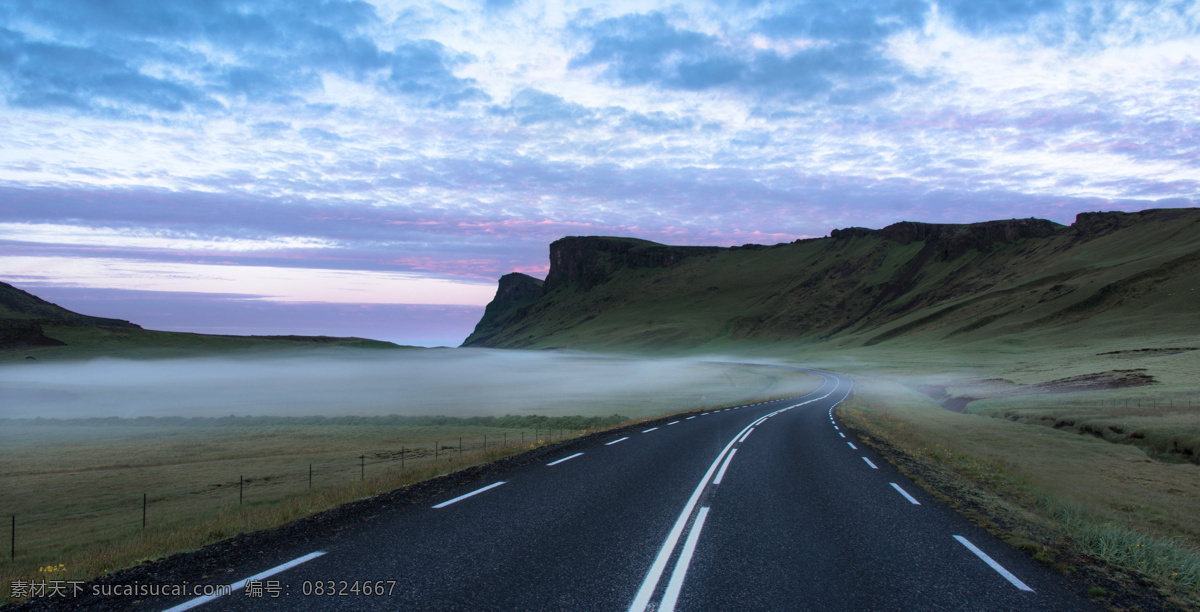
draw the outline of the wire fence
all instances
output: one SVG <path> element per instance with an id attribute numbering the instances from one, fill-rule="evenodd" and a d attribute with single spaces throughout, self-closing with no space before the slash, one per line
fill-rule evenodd
<path id="1" fill-rule="evenodd" d="M 111 560 L 119 564 L 123 551 L 165 549 L 220 540 L 248 529 L 261 528 L 475 464 L 577 436 L 581 430 L 557 429 L 533 429 L 411 443 L 359 453 L 327 453 L 315 458 L 300 454 L 290 457 L 251 457 L 207 462 L 213 465 L 187 471 L 191 478 L 184 482 L 173 474 L 172 466 L 127 467 L 115 480 L 95 481 L 95 490 L 85 495 L 75 489 L 34 508 L 0 507 L 0 515 L 8 519 L 8 567 L 0 586 L 0 602 L 12 601 L 11 587 L 17 581 L 77 577 L 85 580 L 112 568 L 102 567 Z"/>

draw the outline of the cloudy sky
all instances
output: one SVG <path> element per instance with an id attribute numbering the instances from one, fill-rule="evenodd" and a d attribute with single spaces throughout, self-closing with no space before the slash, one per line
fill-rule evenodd
<path id="1" fill-rule="evenodd" d="M 960 222 L 1035 216 L 1069 224 L 1078 212 L 1200 205 L 1200 4 L 1191 1 L 1023 0 L 857 0 L 557 3 L 514 0 L 385 1 L 3 0 L 0 11 L 0 279 L 83 313 L 129 319 L 150 328 L 225 333 L 353 334 L 416 344 L 457 344 L 469 333 L 502 274 L 515 270 L 545 276 L 548 243 L 565 235 L 626 235 L 672 244 L 777 243 L 849 226 L 881 227 L 897 221 Z"/>

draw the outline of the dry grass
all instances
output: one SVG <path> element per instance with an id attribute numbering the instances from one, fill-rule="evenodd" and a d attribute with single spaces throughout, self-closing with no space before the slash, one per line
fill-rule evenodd
<path id="1" fill-rule="evenodd" d="M 848 424 L 882 441 L 917 461 L 946 470 L 987 493 L 987 505 L 1058 533 L 1079 547 L 1079 552 L 1101 558 L 1117 567 L 1146 577 L 1166 588 L 1164 593 L 1200 603 L 1200 521 L 1196 509 L 1200 507 L 1200 466 L 1189 463 L 1155 461 L 1138 448 L 1064 430 L 971 414 L 959 414 L 944 410 L 925 397 L 891 380 L 857 375 L 855 399 L 838 411 Z M 1053 561 L 1056 555 L 1047 548 L 1042 560 Z M 1026 534 L 1000 534 L 1021 541 Z M 988 527 L 996 527 L 985 517 L 978 521 Z"/>
<path id="2" fill-rule="evenodd" d="M 2 436 L 4 511 L 17 517 L 17 556 L 0 574 L 6 598 L 12 581 L 49 577 L 58 580 L 85 580 L 138 562 L 197 547 L 244 532 L 271 527 L 345 503 L 586 432 L 582 431 L 512 430 L 475 427 L 264 426 L 204 427 L 113 425 L 103 427 L 31 424 L 5 428 Z M 142 529 L 143 493 L 147 495 L 147 527 Z M 309 485 L 309 464 L 313 468 L 312 489 Z"/>

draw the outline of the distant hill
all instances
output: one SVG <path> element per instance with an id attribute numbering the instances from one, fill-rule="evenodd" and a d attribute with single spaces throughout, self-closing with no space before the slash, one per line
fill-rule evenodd
<path id="1" fill-rule="evenodd" d="M 56 305 L 6 283 L 0 282 L 0 320 L 20 320 L 50 322 L 63 322 L 140 329 L 140 326 L 124 320 L 96 317 L 79 314 Z"/>
<path id="2" fill-rule="evenodd" d="M 334 346 L 360 348 L 401 348 L 393 343 L 366 339 L 319 336 L 248 336 L 214 335 L 146 330 L 128 321 L 84 315 L 68 310 L 8 284 L 0 282 L 0 361 L 29 358 L 30 349 L 36 349 L 37 358 L 79 359 L 105 355 L 138 358 L 152 358 L 182 356 L 200 353 L 210 354 L 233 351 L 271 349 L 283 346 L 298 347 Z"/>
<path id="3" fill-rule="evenodd" d="M 44 335 L 44 326 L 64 323 L 69 324 L 141 329 L 139 326 L 124 320 L 95 317 L 79 314 L 56 305 L 6 283 L 0 282 L 0 349 L 65 345 L 62 341 Z"/>
<path id="4" fill-rule="evenodd" d="M 748 344 L 821 344 L 849 347 L 913 341 L 953 343 L 1052 335 L 1068 339 L 1094 334 L 1127 335 L 1198 334 L 1200 326 L 1200 209 L 1160 209 L 1131 213 L 1109 212 L 1081 213 L 1070 227 L 1039 219 L 1002 220 L 960 225 L 902 222 L 877 230 L 856 227 L 833 231 L 830 236 L 770 246 L 714 247 L 675 247 L 634 239 L 602 237 L 567 237 L 550 244 L 550 271 L 538 296 L 524 279 L 522 298 L 488 310 L 468 345 L 506 348 L 717 349 Z"/>

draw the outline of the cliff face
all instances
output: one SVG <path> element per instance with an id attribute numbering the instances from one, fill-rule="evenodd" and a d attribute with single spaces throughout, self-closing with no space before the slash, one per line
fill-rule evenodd
<path id="1" fill-rule="evenodd" d="M 520 309 L 541 297 L 543 289 L 543 281 L 525 274 L 514 272 L 501 277 L 495 297 L 485 308 L 485 312 L 474 331 L 464 342 L 462 346 L 482 346 L 508 323 Z"/>
<path id="2" fill-rule="evenodd" d="M 831 231 L 831 238 L 836 240 L 857 237 L 873 236 L 905 245 L 922 241 L 935 261 L 945 261 L 957 258 L 973 249 L 982 253 L 989 253 L 998 245 L 1010 245 L 1024 239 L 1049 237 L 1062 230 L 1063 226 L 1047 220 L 1031 218 L 1026 219 L 1000 220 L 969 224 L 933 224 L 914 222 L 900 222 L 878 230 L 851 228 Z"/>
<path id="3" fill-rule="evenodd" d="M 549 293 L 560 286 L 569 283 L 578 283 L 581 289 L 587 290 L 610 279 L 615 272 L 622 269 L 653 268 L 670 267 L 686 258 L 720 251 L 720 247 L 687 247 L 669 246 L 637 239 L 605 237 L 566 237 L 551 243 L 550 248 L 550 269 L 544 285 L 544 293 Z"/>
<path id="4" fill-rule="evenodd" d="M 952 342 L 1034 333 L 1094 334 L 1115 322 L 1134 330 L 1156 311 L 1180 318 L 1178 325 L 1195 327 L 1200 321 L 1200 307 L 1189 300 L 1200 281 L 1200 208 L 1120 213 L 1082 213 L 1070 228 L 1042 219 L 1017 219 L 958 225 L 902 222 L 877 230 L 854 227 L 833 231 L 830 236 L 765 247 L 672 247 L 635 239 L 603 237 L 568 237 L 550 246 L 551 268 L 541 296 L 519 307 L 478 345 L 511 348 L 553 347 L 685 349 L 736 342 L 837 342 L 863 346 L 920 337 Z"/>

